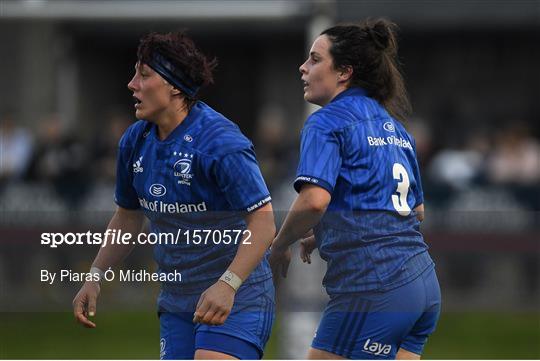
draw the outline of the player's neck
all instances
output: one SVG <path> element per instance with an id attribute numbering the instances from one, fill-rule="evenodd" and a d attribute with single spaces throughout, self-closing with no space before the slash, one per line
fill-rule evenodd
<path id="1" fill-rule="evenodd" d="M 184 121 L 188 114 L 188 109 L 182 101 L 182 106 L 178 107 L 175 107 L 172 109 L 164 112 L 160 118 L 156 121 L 157 129 L 157 134 L 160 140 L 165 140 L 174 130 L 177 127 Z"/>

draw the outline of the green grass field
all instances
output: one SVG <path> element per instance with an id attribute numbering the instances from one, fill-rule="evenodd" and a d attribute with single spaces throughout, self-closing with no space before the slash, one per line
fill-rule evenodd
<path id="1" fill-rule="evenodd" d="M 77 326 L 69 313 L 0 313 L 0 358 L 5 359 L 145 359 L 158 358 L 159 348 L 159 329 L 156 314 L 152 312 L 125 312 L 107 313 L 99 313 L 96 319 L 99 328 L 91 330 Z M 540 359 L 540 313 L 501 313 L 446 313 L 441 318 L 438 329 L 431 338 L 426 348 L 424 358 L 453 359 L 506 359 Z M 267 347 L 265 358 L 275 358 L 279 356 L 274 334 Z M 279 332 L 279 327 L 274 327 L 274 333 Z"/>

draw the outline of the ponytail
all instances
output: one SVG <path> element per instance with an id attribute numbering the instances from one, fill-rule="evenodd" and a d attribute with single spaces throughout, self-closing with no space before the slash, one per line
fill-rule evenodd
<path id="1" fill-rule="evenodd" d="M 328 36 L 331 43 L 330 51 L 336 70 L 351 66 L 353 70 L 352 78 L 349 83 L 349 87 L 359 86 L 365 89 L 369 96 L 377 100 L 395 118 L 404 122 L 412 112 L 412 110 L 397 58 L 398 47 L 396 37 L 397 25 L 385 19 L 369 19 L 359 24 L 352 24 L 338 25 L 325 30 L 320 34 Z"/>

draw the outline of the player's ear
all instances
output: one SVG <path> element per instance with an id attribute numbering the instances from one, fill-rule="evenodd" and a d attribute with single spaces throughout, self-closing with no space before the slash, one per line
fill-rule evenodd
<path id="1" fill-rule="evenodd" d="M 176 96 L 176 95 L 180 95 L 182 93 L 179 90 L 171 86 L 172 90 L 171 88 L 171 95 Z"/>
<path id="2" fill-rule="evenodd" d="M 352 77 L 353 73 L 353 67 L 349 65 L 348 65 L 340 68 L 338 72 L 338 81 L 341 82 L 345 82 L 349 81 Z"/>

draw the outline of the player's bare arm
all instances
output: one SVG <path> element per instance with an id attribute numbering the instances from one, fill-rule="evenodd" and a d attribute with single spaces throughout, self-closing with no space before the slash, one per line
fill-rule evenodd
<path id="1" fill-rule="evenodd" d="M 88 319 L 92 317 L 96 314 L 96 305 L 100 290 L 100 286 L 99 282 L 93 281 L 86 281 L 83 285 L 73 300 L 73 309 L 75 320 L 87 328 L 95 328 L 96 324 Z M 141 230 L 143 222 L 143 216 L 141 212 L 137 210 L 130 210 L 118 207 L 109 224 L 108 229 L 122 230 L 124 232 L 134 234 L 138 234 Z M 121 262 L 133 249 L 134 245 L 110 244 L 105 247 L 101 247 L 92 265 L 101 270 L 105 270 Z"/>
<path id="2" fill-rule="evenodd" d="M 271 243 L 276 231 L 272 207 L 270 203 L 251 213 L 246 216 L 247 229 L 251 233 L 250 244 L 242 242 L 239 246 L 236 255 L 228 269 L 233 275 L 233 277 L 240 277 L 240 282 L 244 281 L 260 262 Z M 219 279 L 215 284 L 203 292 L 199 300 L 193 321 L 213 325 L 220 325 L 224 323 L 230 313 L 234 303 L 234 298 L 236 291 L 231 285 Z"/>
<path id="3" fill-rule="evenodd" d="M 290 253 L 289 246 L 301 238 L 316 225 L 317 225 L 325 212 L 331 199 L 331 195 L 328 191 L 321 187 L 309 184 L 303 185 L 299 195 L 293 204 L 277 236 L 272 244 L 272 250 L 269 261 L 275 278 L 280 274 L 285 278 L 290 261 Z"/>

